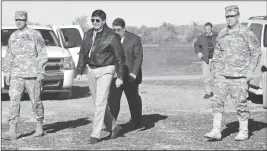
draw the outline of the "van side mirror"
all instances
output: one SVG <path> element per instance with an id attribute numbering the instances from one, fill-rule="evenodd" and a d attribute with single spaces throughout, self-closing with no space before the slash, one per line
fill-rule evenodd
<path id="1" fill-rule="evenodd" d="M 261 69 L 262 72 L 267 72 L 267 67 L 263 65 Z"/>
<path id="2" fill-rule="evenodd" d="M 75 42 L 69 41 L 67 41 L 66 43 L 65 41 L 64 48 L 69 48 L 76 47 L 77 46 Z"/>

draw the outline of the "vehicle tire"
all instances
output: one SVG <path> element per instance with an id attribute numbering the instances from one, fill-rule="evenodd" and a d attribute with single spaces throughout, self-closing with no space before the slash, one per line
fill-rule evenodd
<path id="1" fill-rule="evenodd" d="M 8 94 L 2 93 L 1 94 L 1 101 L 6 101 L 10 99 Z"/>
<path id="2" fill-rule="evenodd" d="M 249 100 L 253 103 L 258 104 L 262 104 L 263 102 L 263 100 L 262 95 L 257 95 L 251 92 L 248 92 L 248 100 Z"/>

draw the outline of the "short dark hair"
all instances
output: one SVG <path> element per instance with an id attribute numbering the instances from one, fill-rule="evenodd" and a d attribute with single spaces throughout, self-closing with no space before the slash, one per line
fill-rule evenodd
<path id="1" fill-rule="evenodd" d="M 112 25 L 115 26 L 121 26 L 123 29 L 125 26 L 125 21 L 121 18 L 117 18 L 113 21 Z"/>
<path id="2" fill-rule="evenodd" d="M 206 26 L 210 26 L 212 29 L 212 24 L 210 22 L 206 22 L 208 23 L 205 23 L 204 28 Z"/>
<path id="3" fill-rule="evenodd" d="M 98 9 L 100 10 L 96 10 L 93 12 L 91 17 L 99 17 L 103 20 L 106 20 L 106 13 L 102 10 Z"/>

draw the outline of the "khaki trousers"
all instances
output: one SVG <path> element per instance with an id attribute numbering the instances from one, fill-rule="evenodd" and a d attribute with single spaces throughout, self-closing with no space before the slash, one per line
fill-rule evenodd
<path id="1" fill-rule="evenodd" d="M 94 103 L 95 110 L 93 122 L 93 131 L 90 137 L 94 137 L 100 139 L 100 135 L 101 131 L 105 123 L 106 130 L 111 131 L 114 129 L 117 124 L 116 121 L 112 115 L 110 110 L 107 104 L 107 100 L 109 95 L 110 86 L 111 84 L 112 78 L 115 72 L 115 66 L 113 65 L 108 65 L 110 66 L 101 67 L 93 69 L 89 67 L 88 70 L 88 75 L 89 89 L 91 93 Z"/>
<path id="2" fill-rule="evenodd" d="M 206 94 L 210 94 L 212 91 L 213 83 L 213 79 L 211 69 L 210 64 L 208 64 L 204 61 L 202 61 L 202 67 L 203 75 L 204 85 L 204 89 Z"/>

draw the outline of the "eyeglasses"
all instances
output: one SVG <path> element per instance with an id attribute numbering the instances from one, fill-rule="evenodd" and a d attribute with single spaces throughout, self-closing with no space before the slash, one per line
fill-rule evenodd
<path id="1" fill-rule="evenodd" d="M 25 23 L 26 19 L 15 19 L 15 21 L 24 21 Z"/>
<path id="2" fill-rule="evenodd" d="M 92 23 L 96 21 L 98 24 L 100 21 L 100 19 L 91 19 L 91 21 Z"/>
<path id="3" fill-rule="evenodd" d="M 120 29 L 113 29 L 113 31 L 117 32 L 121 32 L 122 30 L 122 28 L 118 28 Z"/>

